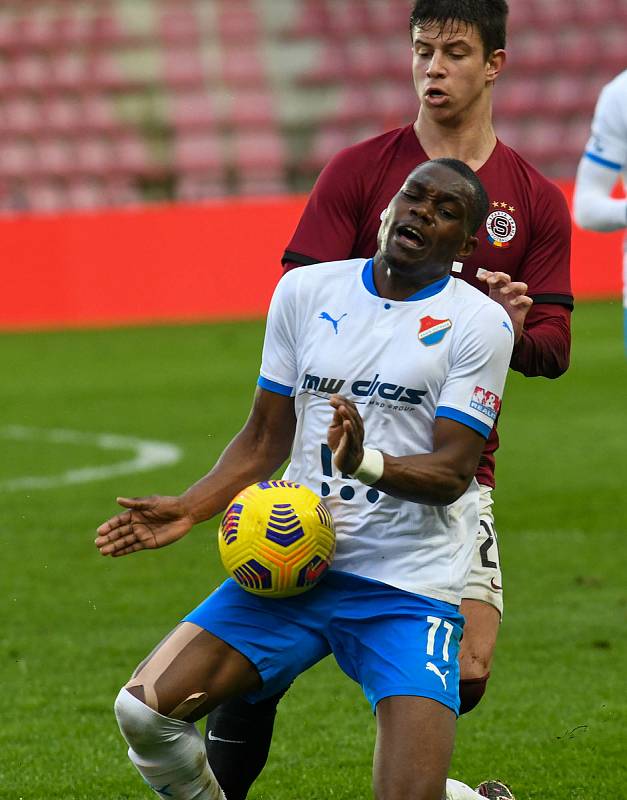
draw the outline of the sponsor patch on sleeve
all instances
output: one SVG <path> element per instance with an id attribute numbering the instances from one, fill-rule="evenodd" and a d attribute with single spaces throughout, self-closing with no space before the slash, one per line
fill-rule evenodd
<path id="1" fill-rule="evenodd" d="M 499 412 L 501 405 L 501 398 L 495 393 L 476 385 L 470 403 L 470 407 L 482 413 L 491 419 L 495 420 Z"/>

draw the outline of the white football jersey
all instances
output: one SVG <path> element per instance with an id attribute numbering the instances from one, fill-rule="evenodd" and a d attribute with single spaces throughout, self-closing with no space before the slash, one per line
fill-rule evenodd
<path id="1" fill-rule="evenodd" d="M 611 169 L 622 172 L 623 182 L 627 186 L 627 69 L 612 80 L 602 89 L 596 106 L 592 125 L 591 136 L 586 146 L 585 155 L 593 161 Z"/>
<path id="2" fill-rule="evenodd" d="M 322 496 L 336 523 L 337 549 L 333 569 L 373 579 L 412 592 L 458 604 L 470 565 L 473 543 L 478 527 L 478 486 L 475 479 L 462 497 L 449 507 L 430 506 L 397 499 L 337 471 L 326 438 L 333 411 L 327 399 L 335 392 L 354 400 L 364 420 L 366 446 L 396 456 L 432 453 L 434 420 L 438 415 L 460 422 L 487 437 L 497 416 L 513 345 L 511 322 L 502 307 L 466 283 L 447 276 L 402 302 L 379 297 L 372 279 L 372 260 L 355 259 L 297 268 L 279 281 L 268 315 L 259 386 L 295 398 L 297 424 L 291 459 L 285 478 L 305 484 Z"/>

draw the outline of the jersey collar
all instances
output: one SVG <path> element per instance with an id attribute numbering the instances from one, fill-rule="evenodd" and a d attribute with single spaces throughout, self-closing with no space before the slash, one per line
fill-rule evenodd
<path id="1" fill-rule="evenodd" d="M 425 287 L 401 302 L 407 302 L 425 299 L 435 295 L 442 291 L 451 279 L 452 276 L 448 275 L 443 278 Z M 373 259 L 371 258 L 365 263 L 362 273 L 363 284 L 370 294 L 380 297 L 375 285 L 373 275 Z"/>

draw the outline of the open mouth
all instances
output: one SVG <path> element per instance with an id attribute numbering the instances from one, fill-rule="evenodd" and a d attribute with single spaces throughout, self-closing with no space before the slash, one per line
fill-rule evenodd
<path id="1" fill-rule="evenodd" d="M 397 237 L 413 247 L 422 247 L 425 243 L 424 235 L 416 228 L 414 226 L 401 224 L 397 227 L 396 232 Z"/>
<path id="2" fill-rule="evenodd" d="M 425 95 L 427 99 L 433 102 L 441 102 L 445 100 L 448 96 L 445 92 L 437 88 L 430 88 L 426 90 Z"/>

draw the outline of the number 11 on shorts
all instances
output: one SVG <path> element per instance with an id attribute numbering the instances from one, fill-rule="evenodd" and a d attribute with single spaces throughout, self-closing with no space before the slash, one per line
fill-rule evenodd
<path id="1" fill-rule="evenodd" d="M 446 632 L 442 648 L 442 657 L 444 661 L 449 662 L 449 643 L 453 629 L 453 625 L 447 621 L 437 617 L 431 616 L 427 616 L 427 620 L 430 624 L 427 639 L 427 645 L 426 652 L 428 656 L 434 656 L 436 634 L 441 625 Z"/>

